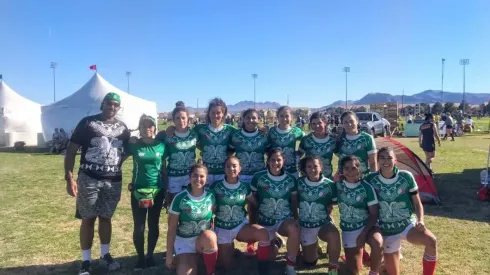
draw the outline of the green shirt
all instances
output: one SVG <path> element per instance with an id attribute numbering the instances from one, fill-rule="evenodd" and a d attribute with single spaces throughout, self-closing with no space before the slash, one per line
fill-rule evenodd
<path id="1" fill-rule="evenodd" d="M 196 132 L 192 130 L 189 130 L 185 133 L 180 133 L 176 131 L 172 137 L 167 136 L 164 131 L 160 132 L 156 138 L 162 141 L 166 144 L 166 152 L 167 166 L 168 176 L 173 177 L 186 176 L 190 174 L 190 168 L 195 164 L 196 154 L 195 152 L 198 138 Z"/>
<path id="2" fill-rule="evenodd" d="M 198 236 L 203 231 L 211 228 L 210 224 L 213 214 L 213 210 L 215 206 L 215 197 L 213 193 L 205 191 L 201 196 L 197 197 L 192 196 L 188 190 L 184 190 L 175 196 L 170 207 L 169 213 L 174 214 L 179 216 L 177 232 L 176 233 L 178 237 L 189 238 Z"/>
<path id="3" fill-rule="evenodd" d="M 257 130 L 252 133 L 245 132 L 247 131 L 241 130 L 237 131 L 232 135 L 231 140 L 230 147 L 236 151 L 236 157 L 240 160 L 241 168 L 241 175 L 253 175 L 257 172 L 261 171 L 265 169 L 265 163 L 264 156 L 268 148 L 268 138 L 261 133 Z"/>
<path id="4" fill-rule="evenodd" d="M 224 163 L 228 156 L 227 152 L 231 136 L 237 129 L 231 125 L 227 124 L 222 125 L 219 129 L 214 128 L 209 124 L 197 124 L 194 129 L 199 137 L 198 147 L 201 151 L 201 156 L 204 164 L 207 166 L 209 174 L 224 174 Z"/>
<path id="5" fill-rule="evenodd" d="M 135 189 L 144 188 L 161 187 L 162 182 L 161 179 L 160 170 L 162 165 L 162 161 L 165 151 L 165 145 L 159 141 L 155 140 L 152 144 L 144 144 L 141 140 L 137 140 L 136 143 L 128 143 L 128 153 L 133 156 L 133 171 L 132 182 L 135 188 Z"/>
<path id="6" fill-rule="evenodd" d="M 338 158 L 339 156 L 339 165 L 341 159 L 346 156 L 352 155 L 356 156 L 359 160 L 361 165 L 361 173 L 365 176 L 370 172 L 368 159 L 370 155 L 377 153 L 376 144 L 372 136 L 364 132 L 362 132 L 357 135 L 347 135 L 341 137 L 341 147 L 337 149 L 339 149 Z"/>
<path id="7" fill-rule="evenodd" d="M 335 190 L 334 182 L 333 182 L 327 178 L 323 177 L 317 182 L 312 182 L 306 177 L 301 177 L 297 182 L 297 187 L 299 206 L 299 224 L 303 227 L 310 228 L 314 228 L 322 226 L 330 222 L 331 220 L 328 211 L 328 206 L 335 201 L 333 190 Z"/>
<path id="8" fill-rule="evenodd" d="M 344 231 L 354 231 L 360 229 L 366 225 L 369 215 L 369 211 L 368 207 L 379 203 L 378 202 L 375 192 L 370 184 L 363 181 L 356 183 L 350 183 L 343 181 L 336 183 L 336 191 L 335 191 L 340 213 L 340 228 Z"/>
<path id="9" fill-rule="evenodd" d="M 259 207 L 258 214 L 258 224 L 266 226 L 271 226 L 276 224 L 291 216 L 291 195 L 296 195 L 295 182 L 295 178 L 287 172 L 280 176 L 274 176 L 269 173 L 268 170 L 264 170 L 255 174 L 251 182 L 251 190 L 257 194 Z"/>
<path id="10" fill-rule="evenodd" d="M 394 178 L 388 179 L 384 178 L 380 173 L 374 173 L 369 175 L 366 179 L 373 187 L 379 200 L 380 210 L 379 225 L 383 235 L 389 236 L 398 234 L 404 231 L 407 226 L 412 223 L 415 223 L 415 216 L 413 212 L 412 195 L 410 194 L 417 191 L 418 187 L 412 174 L 409 171 L 401 170 L 396 173 Z"/>
<path id="11" fill-rule="evenodd" d="M 221 181 L 217 181 L 212 184 L 209 189 L 215 196 L 217 204 L 217 207 L 215 219 L 215 225 L 220 228 L 227 229 L 232 229 L 243 223 L 243 222 L 246 217 L 247 213 L 245 209 L 246 203 L 247 205 L 246 199 L 251 193 L 250 185 L 245 183 L 239 182 L 235 184 L 230 184 L 223 180 Z"/>
<path id="12" fill-rule="evenodd" d="M 322 158 L 323 166 L 322 171 L 325 177 L 332 178 L 332 160 L 333 154 L 336 148 L 336 142 L 332 137 L 328 136 L 322 139 L 317 138 L 311 133 L 306 136 L 302 138 L 299 147 L 299 151 L 303 152 L 307 156 L 312 155 L 316 155 Z"/>
<path id="13" fill-rule="evenodd" d="M 287 172 L 292 173 L 297 172 L 296 153 L 296 142 L 300 140 L 304 136 L 304 132 L 300 128 L 293 126 L 286 130 L 281 130 L 278 126 L 270 128 L 268 136 L 272 148 L 280 148 L 284 152 L 285 158 L 285 168 Z"/>

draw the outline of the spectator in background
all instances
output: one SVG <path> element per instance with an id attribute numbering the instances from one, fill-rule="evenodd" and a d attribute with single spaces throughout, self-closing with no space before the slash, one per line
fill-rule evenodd
<path id="1" fill-rule="evenodd" d="M 445 121 L 443 127 L 442 125 L 441 130 L 445 125 L 446 127 L 446 132 L 444 137 L 443 140 L 446 140 L 449 135 L 450 137 L 451 135 L 452 139 L 451 141 L 455 141 L 454 137 L 453 124 L 453 119 L 450 113 L 448 112 L 446 115 Z"/>
<path id="2" fill-rule="evenodd" d="M 413 117 L 411 113 L 410 112 L 406 118 L 407 123 L 412 123 L 413 121 Z"/>

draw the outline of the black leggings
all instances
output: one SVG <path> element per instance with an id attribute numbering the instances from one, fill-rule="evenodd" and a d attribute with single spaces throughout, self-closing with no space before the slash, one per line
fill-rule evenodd
<path id="1" fill-rule="evenodd" d="M 134 223 L 133 238 L 134 245 L 138 255 L 139 259 L 144 259 L 144 237 L 146 218 L 148 212 L 148 242 L 147 257 L 152 257 L 154 250 L 156 246 L 159 235 L 159 220 L 164 198 L 164 190 L 162 189 L 157 195 L 154 200 L 154 205 L 150 208 L 140 208 L 138 200 L 134 196 L 132 193 L 131 198 L 131 205 L 133 216 Z"/>

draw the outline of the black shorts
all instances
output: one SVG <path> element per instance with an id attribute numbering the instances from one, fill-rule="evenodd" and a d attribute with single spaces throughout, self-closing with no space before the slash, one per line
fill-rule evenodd
<path id="1" fill-rule="evenodd" d="M 446 125 L 446 129 L 451 129 L 454 127 L 451 125 Z"/>
<path id="2" fill-rule="evenodd" d="M 422 144 L 422 148 L 424 152 L 428 152 L 430 153 L 435 152 L 435 144 Z"/>

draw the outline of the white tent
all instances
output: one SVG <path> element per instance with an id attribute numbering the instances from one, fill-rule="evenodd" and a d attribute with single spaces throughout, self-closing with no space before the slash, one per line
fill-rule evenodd
<path id="1" fill-rule="evenodd" d="M 110 92 L 114 92 L 119 94 L 121 98 L 121 108 L 116 117 L 125 122 L 129 129 L 136 129 L 141 115 L 144 114 L 157 118 L 157 108 L 155 102 L 145 100 L 129 94 L 115 87 L 104 79 L 97 72 L 83 87 L 71 95 L 61 100 L 51 104 L 43 106 L 41 115 L 44 138 L 51 141 L 55 128 L 63 128 L 70 136 L 72 130 L 74 130 L 79 121 L 84 117 L 100 113 L 101 102 L 106 94 Z"/>
<path id="2" fill-rule="evenodd" d="M 23 97 L 10 88 L 4 81 L 0 80 L 0 146 L 14 146 L 14 143 L 18 141 L 23 141 L 29 146 L 38 146 L 38 140 L 42 132 L 41 121 L 41 105 L 34 102 Z M 39 142 L 43 142 L 41 138 Z"/>

